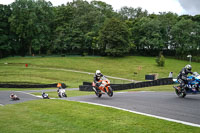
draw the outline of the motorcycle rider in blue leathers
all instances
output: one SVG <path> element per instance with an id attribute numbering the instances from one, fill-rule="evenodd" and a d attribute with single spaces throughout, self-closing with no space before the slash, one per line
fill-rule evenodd
<path id="1" fill-rule="evenodd" d="M 194 73 L 190 70 L 192 70 L 192 66 L 188 64 L 188 65 L 185 66 L 180 72 L 177 78 L 177 79 L 180 84 L 177 88 L 180 92 L 181 91 L 185 89 L 188 82 L 187 76 L 189 73 L 192 74 Z"/>

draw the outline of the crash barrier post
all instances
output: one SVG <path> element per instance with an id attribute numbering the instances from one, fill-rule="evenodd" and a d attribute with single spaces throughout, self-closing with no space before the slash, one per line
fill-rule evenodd
<path id="1" fill-rule="evenodd" d="M 163 85 L 167 85 L 172 84 L 174 83 L 172 78 L 162 78 L 160 79 L 159 79 L 151 81 L 147 81 L 135 83 L 123 84 L 111 84 L 112 89 L 116 91 L 117 90 L 124 90 L 129 89 L 140 88 L 154 86 Z M 80 91 L 90 91 L 94 90 L 92 88 L 92 83 L 88 82 L 83 82 L 83 85 L 80 85 L 79 88 Z"/>

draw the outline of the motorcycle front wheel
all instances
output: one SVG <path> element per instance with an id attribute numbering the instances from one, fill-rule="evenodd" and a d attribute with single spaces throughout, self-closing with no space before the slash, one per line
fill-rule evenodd
<path id="1" fill-rule="evenodd" d="M 67 97 L 67 96 L 64 92 L 63 95 L 62 93 L 63 97 Z"/>
<path id="2" fill-rule="evenodd" d="M 111 87 L 108 87 L 109 91 L 108 93 L 107 91 L 108 96 L 111 97 L 113 96 L 113 91 Z M 106 89 L 105 88 L 105 90 L 106 90 Z"/>

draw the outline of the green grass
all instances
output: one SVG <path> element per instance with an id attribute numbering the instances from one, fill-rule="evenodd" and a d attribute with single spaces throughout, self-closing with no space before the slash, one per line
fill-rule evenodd
<path id="1" fill-rule="evenodd" d="M 66 132 L 73 133 L 110 133 L 158 133 L 199 133 L 199 128 L 176 123 L 136 114 L 115 109 L 107 107 L 103 107 L 81 103 L 71 101 L 55 100 L 36 100 L 27 102 L 18 104 L 8 105 L 0 107 L 0 131 L 3 133 L 28 133 L 42 133 L 46 132 L 51 133 L 62 133 Z"/>
<path id="2" fill-rule="evenodd" d="M 98 57 L 12 57 L 0 59 L 0 82 L 6 82 L 29 83 L 54 83 L 63 82 L 67 84 L 71 88 L 78 87 L 84 81 L 93 82 L 93 74 L 85 74 L 72 72 L 61 70 L 54 70 L 50 68 L 59 69 L 66 69 L 75 70 L 93 73 L 99 68 L 103 74 L 111 76 L 125 78 L 133 80 L 141 81 L 145 81 L 145 75 L 148 74 L 157 73 L 160 78 L 168 77 L 169 72 L 174 72 L 174 77 L 176 77 L 179 72 L 188 62 L 174 59 L 166 58 L 165 67 L 158 67 L 155 61 L 155 57 L 128 56 L 123 58 Z M 192 63 L 193 71 L 200 72 L 200 63 Z M 123 81 L 114 79 L 111 79 L 111 83 L 127 83 L 127 81 Z M 29 63 L 29 67 L 25 69 L 25 63 Z M 135 71 L 138 74 L 134 74 Z M 140 71 L 139 66 L 141 69 Z"/>
<path id="3" fill-rule="evenodd" d="M 58 88 L 0 88 L 0 91 L 22 91 L 35 90 L 45 90 L 56 89 Z"/>
<path id="4" fill-rule="evenodd" d="M 29 67 L 29 68 L 22 67 L 16 66 L 0 66 L 1 67 L 0 72 L 0 82 L 2 82 L 27 83 L 43 84 L 56 83 L 63 82 L 65 83 L 71 88 L 77 87 L 82 84 L 83 81 L 92 81 L 93 79 L 94 78 L 90 75 L 78 73 L 69 72 L 57 71 L 42 69 L 37 69 Z"/>
<path id="5" fill-rule="evenodd" d="M 3 106 L 0 106 L 0 132 L 5 133 L 15 132 L 19 133 L 44 132 L 52 133 L 56 132 L 83 133 L 122 133 L 126 132 L 145 133 L 199 133 L 199 128 L 188 126 L 181 124 L 135 114 L 106 107 L 102 107 L 69 101 L 57 100 L 49 99 L 51 100 L 36 100 L 23 103 Z M 33 83 L 40 84 L 64 82 L 68 85 L 68 88 L 78 87 L 84 81 L 92 82 L 93 78 L 93 75 L 72 72 L 60 70 L 54 70 L 48 68 L 78 70 L 93 73 L 98 69 L 99 69 L 106 75 L 142 81 L 144 80 L 145 74 L 158 73 L 160 78 L 164 77 L 168 77 L 169 72 L 173 71 L 175 75 L 189 62 L 166 58 L 165 67 L 159 67 L 156 65 L 154 57 L 146 57 L 130 56 L 123 58 L 95 57 L 25 57 L 12 57 L 0 59 L 0 82 L 11 83 Z M 167 85 L 165 86 L 157 86 L 125 90 L 122 91 L 174 91 L 172 85 Z M 95 95 L 94 92 L 90 92 L 68 91 L 66 90 L 69 97 L 73 96 L 88 95 L 92 94 Z M 193 71 L 200 72 L 200 63 L 192 63 Z M 25 89 L 0 88 L 0 90 L 32 90 L 31 88 Z M 125 81 L 115 80 L 111 80 L 111 83 L 126 83 Z M 57 92 L 48 92 L 51 97 L 57 97 Z M 25 68 L 25 63 L 29 64 L 29 68 Z M 41 93 L 35 93 L 33 94 L 41 95 Z M 43 88 L 39 88 L 38 90 L 45 89 Z M 141 70 L 137 69 L 141 66 Z M 132 74 L 137 71 L 137 74 Z"/>
<path id="6" fill-rule="evenodd" d="M 21 71 L 19 68 L 18 72 L 20 73 L 24 71 L 30 69 L 25 69 L 25 63 L 26 63 L 30 64 L 28 68 L 33 69 L 33 67 L 52 68 L 58 68 L 65 69 L 76 70 L 94 73 L 96 69 L 100 69 L 103 73 L 103 74 L 113 76 L 131 79 L 138 80 L 144 80 L 145 76 L 145 74 L 158 73 L 160 78 L 161 77 L 167 77 L 169 73 L 169 72 L 173 71 L 176 76 L 180 70 L 187 64 L 188 64 L 188 61 L 184 61 L 166 58 L 165 67 L 158 67 L 155 61 L 155 57 L 149 57 L 133 56 L 129 56 L 127 57 L 121 58 L 99 57 L 39 57 L 34 57 L 36 58 L 30 57 L 13 57 L 1 59 L 0 61 L 1 67 L 5 66 L 4 67 L 8 68 L 12 66 L 13 66 L 15 70 L 16 66 L 21 67 Z M 195 71 L 196 71 L 200 72 L 200 63 L 192 63 L 193 69 Z M 60 79 L 57 77 L 61 76 L 58 71 L 52 70 L 47 70 L 55 75 L 54 79 Z M 36 75 L 36 77 L 40 77 L 40 76 L 45 78 L 45 76 L 41 75 Z M 42 74 L 46 74 L 44 70 L 41 70 Z M 137 71 L 137 75 L 132 74 Z M 62 71 L 63 75 L 67 72 Z M 25 73 L 28 75 L 29 70 Z M 6 65 L 3 63 L 7 62 L 8 64 Z M 141 70 L 137 69 L 141 66 Z M 87 80 L 87 75 L 86 78 Z"/>

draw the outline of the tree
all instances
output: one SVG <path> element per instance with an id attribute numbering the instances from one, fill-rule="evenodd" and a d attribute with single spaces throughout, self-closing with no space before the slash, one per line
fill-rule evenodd
<path id="1" fill-rule="evenodd" d="M 37 19 L 37 17 L 34 11 L 35 9 L 35 4 L 33 0 L 17 0 L 11 4 L 12 12 L 12 14 L 9 20 L 9 21 L 11 24 L 11 30 L 17 34 L 19 39 L 18 39 L 21 45 L 20 48 L 21 48 L 21 52 L 24 56 L 25 55 L 27 50 L 29 50 L 29 54 L 31 55 L 32 41 L 35 34 L 34 33 L 36 30 L 35 23 Z"/>
<path id="2" fill-rule="evenodd" d="M 170 12 L 166 13 L 165 11 L 164 13 L 160 13 L 158 17 L 159 20 L 161 24 L 160 25 L 160 32 L 163 40 L 164 46 L 163 48 L 166 49 L 170 49 L 173 44 L 171 32 L 172 27 L 177 23 L 178 19 L 178 15 Z"/>
<path id="3" fill-rule="evenodd" d="M 102 28 L 99 33 L 99 42 L 101 50 L 107 54 L 107 55 L 116 56 L 122 56 L 129 51 L 130 38 L 130 33 L 126 24 L 118 19 L 112 18 L 107 20 Z"/>
<path id="4" fill-rule="evenodd" d="M 200 28 L 196 21 L 195 23 L 190 19 L 185 19 L 183 18 L 172 27 L 171 33 L 173 38 L 174 44 L 173 46 L 176 51 L 178 55 L 183 55 L 188 54 L 189 51 L 192 50 L 196 49 L 197 51 L 197 44 L 199 44 L 200 30 Z"/>
<path id="5" fill-rule="evenodd" d="M 42 51 L 45 55 L 46 54 L 48 49 L 50 49 L 51 45 L 51 43 L 53 40 L 52 34 L 53 26 L 53 20 L 55 16 L 54 13 L 52 5 L 50 2 L 47 2 L 43 0 L 39 0 L 35 2 L 36 5 L 35 9 L 35 13 L 37 17 L 37 21 L 35 23 L 36 29 L 35 34 L 32 41 L 32 49 L 39 54 L 42 54 Z"/>
<path id="6" fill-rule="evenodd" d="M 6 55 L 8 55 L 8 54 L 11 50 L 12 48 L 11 43 L 10 39 L 11 41 L 11 37 L 9 36 L 10 32 L 10 27 L 8 21 L 9 16 L 10 18 L 11 13 L 10 6 L 5 5 L 1 5 L 0 3 L 0 58 L 1 58 Z"/>
<path id="7" fill-rule="evenodd" d="M 148 11 L 146 10 L 142 11 L 142 8 L 138 7 L 139 8 L 125 7 L 127 6 L 123 7 L 122 7 L 118 13 L 122 15 L 124 17 L 122 18 L 129 19 L 134 19 L 138 18 L 147 17 L 148 13 Z"/>
<path id="8" fill-rule="evenodd" d="M 20 48 L 21 48 L 21 52 L 23 55 L 27 54 L 32 55 L 32 49 L 39 50 L 41 49 L 42 45 L 46 42 L 49 35 L 50 29 L 50 25 L 49 25 L 51 21 L 52 12 L 50 7 L 52 6 L 51 3 L 40 0 L 37 1 L 33 0 L 17 0 L 11 4 L 12 11 L 12 15 L 9 19 L 9 21 L 11 25 L 11 31 L 13 31 L 18 37 L 17 41 L 18 40 L 21 45 Z"/>
<path id="9" fill-rule="evenodd" d="M 149 17 L 144 17 L 140 19 L 135 23 L 134 22 L 134 27 L 132 33 L 133 31 L 134 41 L 136 45 L 137 49 L 141 50 L 142 49 L 148 49 L 146 50 L 156 49 L 161 50 L 163 48 L 164 44 L 164 42 L 162 38 L 160 27 L 161 24 L 159 20 L 156 18 L 153 19 Z"/>

